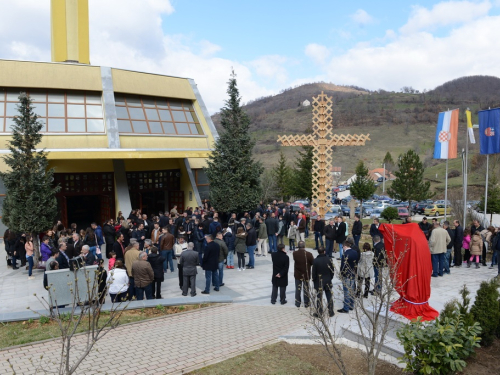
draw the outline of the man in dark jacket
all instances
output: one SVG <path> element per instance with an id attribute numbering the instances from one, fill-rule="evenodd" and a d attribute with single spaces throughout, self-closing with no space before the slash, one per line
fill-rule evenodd
<path id="1" fill-rule="evenodd" d="M 268 236 L 269 244 L 269 249 L 271 253 L 277 251 L 277 236 L 279 229 L 279 225 L 278 221 L 275 217 L 275 216 L 274 212 L 272 212 L 265 222 Z"/>
<path id="2" fill-rule="evenodd" d="M 147 239 L 145 242 L 150 250 L 150 254 L 148 256 L 148 262 L 150 263 L 153 270 L 154 278 L 152 285 L 152 289 L 151 293 L 153 297 L 157 299 L 161 299 L 161 284 L 164 280 L 164 276 L 163 267 L 164 258 L 158 254 L 158 250 L 156 246 L 151 246 L 151 240 Z"/>
<path id="3" fill-rule="evenodd" d="M 428 222 L 426 217 L 423 217 L 422 221 L 419 224 L 418 223 L 419 227 L 425 235 L 427 239 L 429 238 L 431 229 L 431 224 L 429 223 Z"/>
<path id="4" fill-rule="evenodd" d="M 189 285 L 191 288 L 191 297 L 196 296 L 196 280 L 198 260 L 198 252 L 194 250 L 194 245 L 191 241 L 188 245 L 188 249 L 182 252 L 179 261 L 183 267 L 183 286 L 182 295 L 187 296 Z"/>
<path id="5" fill-rule="evenodd" d="M 323 235 L 325 226 L 325 222 L 322 220 L 320 215 L 318 215 L 315 222 L 313 227 L 314 231 L 315 239 L 315 246 L 316 244 L 315 250 L 316 250 L 320 247 L 319 243 L 321 243 L 321 247 L 324 247 L 323 239 Z"/>
<path id="6" fill-rule="evenodd" d="M 148 237 L 146 236 L 146 232 L 144 229 L 144 224 L 142 223 L 140 223 L 137 229 L 134 233 L 132 237 L 137 239 L 137 242 L 138 240 L 140 250 L 143 250 L 144 246 L 144 240 Z"/>
<path id="7" fill-rule="evenodd" d="M 384 238 L 379 230 L 380 223 L 379 225 L 379 219 L 375 218 L 374 217 L 373 222 L 370 227 L 370 235 L 372 238 L 372 240 L 375 236 L 379 236 L 381 240 L 382 239 Z"/>
<path id="8" fill-rule="evenodd" d="M 342 258 L 343 252 L 343 244 L 346 239 L 346 232 L 347 228 L 345 223 L 343 221 L 341 216 L 337 216 L 336 231 L 336 240 L 334 240 L 338 243 L 339 249 L 340 258 Z"/>
<path id="9" fill-rule="evenodd" d="M 372 295 L 380 292 L 382 287 L 380 277 L 380 272 L 383 272 L 383 269 L 386 265 L 386 259 L 384 245 L 381 241 L 381 237 L 377 235 L 373 237 L 374 244 L 373 248 L 374 254 L 373 263 L 375 284 L 374 291 L 370 292 Z"/>
<path id="10" fill-rule="evenodd" d="M 273 265 L 272 284 L 272 288 L 271 303 L 274 304 L 276 303 L 278 292 L 278 287 L 280 291 L 280 301 L 282 305 L 287 304 L 286 297 L 286 288 L 288 284 L 289 256 L 286 254 L 285 245 L 279 244 L 277 252 L 271 254 Z"/>
<path id="11" fill-rule="evenodd" d="M 352 229 L 352 233 L 355 245 L 358 247 L 359 247 L 359 241 L 361 237 L 363 226 L 361 221 L 360 220 L 360 216 L 359 214 L 355 214 L 355 217 Z"/>
<path id="12" fill-rule="evenodd" d="M 219 258 L 218 269 L 219 283 L 219 287 L 224 286 L 223 280 L 224 264 L 225 260 L 227 259 L 228 253 L 228 248 L 224 240 L 222 232 L 218 232 L 216 235 L 216 239 L 214 240 L 220 247 Z"/>
<path id="13" fill-rule="evenodd" d="M 460 224 L 458 220 L 454 220 L 455 230 L 455 235 L 453 245 L 454 243 L 454 267 L 461 267 L 462 265 L 462 246 L 464 234 L 463 228 Z"/>
<path id="14" fill-rule="evenodd" d="M 312 274 L 312 278 L 317 295 L 317 313 L 313 313 L 315 317 L 323 313 L 322 294 L 324 290 L 326 296 L 329 315 L 330 317 L 334 316 L 334 312 L 332 294 L 333 287 L 332 282 L 334 275 L 334 269 L 330 258 L 326 256 L 324 247 L 320 247 L 318 250 L 318 256 L 313 260 Z"/>
<path id="15" fill-rule="evenodd" d="M 301 291 L 303 291 L 304 299 L 304 305 L 307 309 L 309 306 L 309 283 L 311 276 L 311 269 L 314 259 L 313 255 L 305 249 L 305 241 L 299 241 L 298 246 L 298 250 L 293 252 L 294 266 L 295 292 L 295 303 L 296 307 L 301 307 Z"/>
<path id="16" fill-rule="evenodd" d="M 205 290 L 200 293 L 205 294 L 210 294 L 210 288 L 211 282 L 217 286 L 213 289 L 216 291 L 219 291 L 219 286 L 218 267 L 219 259 L 220 247 L 213 239 L 212 235 L 209 234 L 204 237 L 207 243 L 202 260 L 202 268 L 205 270 L 206 286 Z"/>
<path id="17" fill-rule="evenodd" d="M 115 235 L 115 230 L 112 224 L 111 225 L 112 219 L 110 219 L 104 224 L 103 228 L 103 232 L 106 245 L 106 256 L 108 259 L 110 258 L 109 253 L 114 250 L 113 249 L 113 245 L 115 241 L 116 233 Z"/>
<path id="18" fill-rule="evenodd" d="M 257 234 L 255 229 L 250 222 L 246 224 L 247 234 L 246 241 L 247 251 L 249 255 L 249 261 L 247 267 L 249 269 L 253 269 L 255 265 L 255 260 L 254 253 L 257 246 Z"/>
<path id="19" fill-rule="evenodd" d="M 357 273 L 357 266 L 360 257 L 357 251 L 351 248 L 350 242 L 346 241 L 343 244 L 344 249 L 341 264 L 340 272 L 343 285 L 344 299 L 344 304 L 343 308 L 338 310 L 338 312 L 343 313 L 348 313 L 349 311 L 354 309 L 354 298 L 356 291 L 356 286 L 355 281 Z"/>
<path id="20" fill-rule="evenodd" d="M 450 269 L 452 257 L 452 253 L 454 244 L 454 239 L 455 235 L 454 230 L 450 228 L 448 220 L 443 223 L 443 228 L 447 231 L 451 239 L 450 243 L 447 246 L 447 250 L 445 254 L 444 269 L 444 273 L 449 274 L 450 274 Z"/>
<path id="21" fill-rule="evenodd" d="M 332 217 L 329 221 L 329 224 L 325 226 L 324 231 L 326 242 L 326 255 L 330 258 L 334 257 L 333 256 L 333 249 L 334 243 L 336 236 L 336 228 L 334 224 L 334 220 Z"/>
<path id="22" fill-rule="evenodd" d="M 59 269 L 68 269 L 70 268 L 68 255 L 66 253 L 67 246 L 65 242 L 61 242 L 59 245 L 59 255 L 57 259 L 56 259 L 59 265 Z"/>

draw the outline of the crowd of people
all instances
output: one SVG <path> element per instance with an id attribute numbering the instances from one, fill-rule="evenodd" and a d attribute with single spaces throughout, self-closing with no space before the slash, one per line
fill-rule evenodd
<path id="1" fill-rule="evenodd" d="M 112 302 L 133 299 L 160 299 L 164 273 L 177 272 L 182 295 L 196 296 L 196 278 L 199 266 L 204 270 L 205 286 L 201 293 L 206 294 L 224 287 L 224 270 L 235 269 L 241 272 L 255 268 L 255 257 L 266 257 L 271 254 L 273 266 L 271 303 L 276 304 L 279 290 L 281 304 L 287 303 L 285 296 L 288 279 L 289 257 L 286 253 L 285 237 L 288 238 L 289 252 L 293 252 L 295 285 L 295 305 L 300 306 L 303 299 L 305 307 L 309 305 L 309 281 L 313 285 L 319 301 L 325 294 L 329 315 L 333 314 L 332 288 L 333 270 L 333 253 L 338 251 L 341 259 L 340 271 L 344 289 L 344 305 L 338 312 L 347 312 L 352 309 L 354 297 L 366 297 L 380 291 L 379 273 L 385 261 L 382 235 L 379 230 L 379 220 L 375 219 L 368 230 L 373 242 L 359 245 L 363 229 L 359 215 L 355 215 L 351 229 L 348 221 L 341 216 L 331 218 L 326 222 L 316 215 L 312 221 L 307 211 L 293 212 L 291 204 L 276 201 L 268 205 L 259 204 L 255 210 L 239 214 L 221 214 L 209 206 L 191 208 L 178 212 L 176 205 L 169 211 L 150 218 L 139 210 L 132 210 L 126 219 L 120 211 L 115 219 L 109 219 L 102 227 L 95 222 L 83 230 L 72 224 L 67 229 L 60 221 L 51 229 L 40 235 L 40 258 L 35 260 L 33 238 L 28 234 L 17 234 L 9 230 L 4 234 L 9 266 L 18 270 L 18 262 L 28 269 L 28 278 L 33 279 L 33 267 L 49 270 L 73 268 L 79 264 L 98 265 L 105 275 L 104 280 Z M 429 241 L 434 277 L 449 274 L 452 267 L 486 265 L 486 251 L 493 251 L 490 269 L 498 265 L 497 253 L 500 249 L 498 229 L 491 227 L 484 229 L 476 219 L 471 227 L 463 229 L 456 220 L 452 229 L 446 220 L 441 227 L 436 218 L 430 224 L 425 217 L 418 225 Z M 316 259 L 305 248 L 305 241 L 310 231 L 314 233 L 315 247 L 318 252 Z M 103 256 L 108 259 L 108 269 L 104 270 Z"/>

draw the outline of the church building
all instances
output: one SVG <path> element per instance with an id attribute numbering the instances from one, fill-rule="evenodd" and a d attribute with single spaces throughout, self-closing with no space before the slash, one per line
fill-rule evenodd
<path id="1" fill-rule="evenodd" d="M 62 186 L 58 195 L 59 217 L 66 227 L 72 222 L 89 224 L 92 220 L 101 224 L 121 211 L 127 216 L 132 208 L 139 208 L 148 215 L 171 209 L 175 204 L 181 211 L 184 207 L 201 205 L 202 199 L 208 198 L 208 181 L 202 169 L 217 137 L 217 133 L 194 80 L 190 79 L 90 65 L 89 44 L 88 0 L 51 0 L 52 62 L 39 62 L 0 60 L 0 157 L 8 152 L 6 143 L 11 137 L 11 129 L 20 92 L 26 92 L 34 102 L 35 111 L 44 124 L 42 141 L 39 147 L 47 150 L 50 167 L 55 168 L 54 183 Z M 0 210 L 6 192 L 0 181 Z M 0 170 L 6 170 L 6 164 L 0 158 Z M 0 221 L 0 234 L 5 230 Z"/>

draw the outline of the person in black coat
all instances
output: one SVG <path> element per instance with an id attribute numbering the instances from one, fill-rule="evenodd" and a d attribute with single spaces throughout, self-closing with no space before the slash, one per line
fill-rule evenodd
<path id="1" fill-rule="evenodd" d="M 333 257 L 333 249 L 334 243 L 336 236 L 336 228 L 334 224 L 334 220 L 332 217 L 329 221 L 328 225 L 326 225 L 324 229 L 324 233 L 326 241 L 326 255 L 331 258 Z"/>
<path id="2" fill-rule="evenodd" d="M 246 224 L 247 234 L 246 241 L 247 251 L 249 255 L 249 261 L 247 267 L 249 269 L 253 269 L 255 265 L 255 261 L 254 252 L 257 246 L 257 234 L 255 229 L 250 222 Z"/>
<path id="3" fill-rule="evenodd" d="M 360 257 L 359 253 L 355 250 L 351 248 L 351 242 L 345 241 L 343 245 L 344 249 L 343 254 L 341 261 L 341 265 L 340 272 L 343 285 L 344 299 L 344 305 L 342 309 L 338 310 L 338 312 L 347 313 L 354 308 L 354 298 L 356 291 L 356 286 L 355 282 L 357 275 L 357 267 Z"/>
<path id="4" fill-rule="evenodd" d="M 353 224 L 352 231 L 352 233 L 355 245 L 358 247 L 359 247 L 359 242 L 361 237 L 363 226 L 361 221 L 360 220 L 360 216 L 359 214 L 355 214 L 355 220 Z"/>
<path id="5" fill-rule="evenodd" d="M 315 221 L 313 229 L 314 229 L 315 241 L 315 246 L 316 244 L 315 250 L 319 249 L 321 242 L 321 247 L 324 247 L 323 238 L 324 231 L 325 227 L 325 222 L 320 218 L 322 217 L 318 215 Z"/>
<path id="6" fill-rule="evenodd" d="M 346 239 L 346 232 L 347 228 L 345 223 L 343 221 L 341 216 L 337 216 L 336 231 L 336 237 L 335 241 L 338 243 L 340 256 L 341 258 L 343 254 L 343 244 Z"/>
<path id="7" fill-rule="evenodd" d="M 286 295 L 286 288 L 288 284 L 289 258 L 286 252 L 285 245 L 279 243 L 277 252 L 271 254 L 273 265 L 272 284 L 272 288 L 271 303 L 274 304 L 276 303 L 278 292 L 278 287 L 280 291 L 280 301 L 282 305 L 287 304 Z"/>
<path id="8" fill-rule="evenodd" d="M 110 257 L 109 254 L 112 250 L 113 252 L 113 247 L 115 240 L 116 235 L 114 227 L 111 222 L 113 221 L 111 219 L 103 225 L 103 232 L 106 245 L 106 256 L 109 260 Z"/>
<path id="9" fill-rule="evenodd" d="M 200 293 L 205 294 L 209 294 L 211 282 L 215 285 L 214 291 L 219 291 L 219 279 L 218 270 L 220 245 L 213 241 L 213 236 L 208 233 L 205 237 L 207 245 L 204 252 L 202 260 L 202 268 L 205 270 L 206 286 L 205 290 Z"/>
<path id="10" fill-rule="evenodd" d="M 120 232 L 117 237 L 117 240 L 114 242 L 112 250 L 116 255 L 116 259 L 120 259 L 123 260 L 124 258 L 124 252 L 125 248 L 124 237 L 123 233 Z"/>
<path id="11" fill-rule="evenodd" d="M 382 287 L 381 282 L 379 276 L 382 271 L 382 268 L 386 266 L 386 255 L 384 245 L 382 241 L 380 236 L 377 235 L 373 237 L 374 244 L 373 249 L 374 253 L 373 264 L 375 284 L 374 291 L 370 292 L 372 295 L 380 292 Z"/>
<path id="12" fill-rule="evenodd" d="M 152 295 L 157 299 L 161 299 L 161 284 L 164 280 L 163 263 L 165 259 L 158 254 L 158 249 L 152 245 L 150 254 L 148 256 L 148 261 L 151 265 L 154 275 L 154 281 L 152 284 Z"/>
<path id="13" fill-rule="evenodd" d="M 69 261 L 69 257 L 66 253 L 67 248 L 67 244 L 65 242 L 61 242 L 58 247 L 59 249 L 59 255 L 56 259 L 59 265 L 59 269 L 69 269 L 70 267 Z"/>
<path id="14" fill-rule="evenodd" d="M 463 244 L 464 231 L 458 220 L 454 220 L 455 230 L 455 235 L 453 244 L 454 246 L 454 267 L 461 267 L 462 265 L 462 242 Z"/>
<path id="15" fill-rule="evenodd" d="M 144 242 L 147 237 L 146 232 L 144 228 L 144 224 L 142 223 L 140 223 L 136 231 L 134 231 L 133 236 L 133 238 L 136 238 L 139 243 L 139 247 L 141 251 L 144 249 Z"/>
<path id="16" fill-rule="evenodd" d="M 317 293 L 317 312 L 313 315 L 317 317 L 323 313 L 323 307 L 322 296 L 324 291 L 326 296 L 329 315 L 330 317 L 334 316 L 334 312 L 332 294 L 333 287 L 332 282 L 334 275 L 334 268 L 331 260 L 325 253 L 325 248 L 321 246 L 318 249 L 318 255 L 313 263 L 312 270 L 312 280 L 314 284 L 314 287 Z"/>
<path id="17" fill-rule="evenodd" d="M 383 237 L 381 233 L 378 228 L 379 228 L 379 219 L 375 218 L 374 217 L 373 222 L 370 227 L 370 235 L 372 238 L 372 240 L 375 236 L 379 236 L 382 240 L 383 238 Z"/>

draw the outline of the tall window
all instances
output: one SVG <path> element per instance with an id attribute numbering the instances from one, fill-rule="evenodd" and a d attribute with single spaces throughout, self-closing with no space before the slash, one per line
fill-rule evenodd
<path id="1" fill-rule="evenodd" d="M 200 196 L 200 200 L 209 199 L 209 181 L 204 170 L 202 169 L 194 169 L 195 175 L 195 179 L 198 190 Z"/>
<path id="2" fill-rule="evenodd" d="M 115 98 L 119 130 L 120 133 L 126 133 L 188 135 L 198 135 L 202 133 L 199 121 L 190 102 L 186 101 L 178 101 L 162 98 L 146 97 L 128 96 L 116 94 Z"/>
<path id="3" fill-rule="evenodd" d="M 40 132 L 53 133 L 104 133 L 104 129 L 103 112 L 101 98 L 101 93 L 93 92 L 71 91 L 24 89 L 0 89 L 0 131 L 5 132 L 10 132 L 12 124 L 14 124 L 13 117 L 18 115 L 17 106 L 19 102 L 18 97 L 21 92 L 26 92 L 32 99 L 35 113 L 39 116 L 39 120 L 45 125 Z"/>

